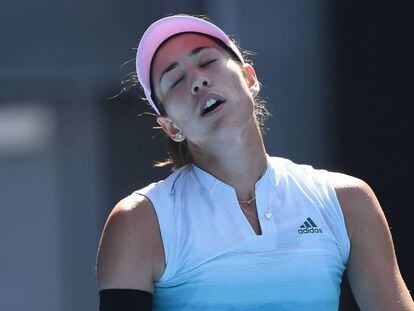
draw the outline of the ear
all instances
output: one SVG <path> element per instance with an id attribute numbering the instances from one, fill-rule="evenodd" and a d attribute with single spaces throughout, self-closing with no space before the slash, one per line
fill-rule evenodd
<path id="1" fill-rule="evenodd" d="M 158 115 L 156 120 L 157 122 L 168 136 L 173 140 L 176 142 L 180 142 L 184 140 L 185 138 L 180 129 L 175 125 L 174 121 L 173 121 L 167 117 L 159 116 Z"/>
<path id="2" fill-rule="evenodd" d="M 254 68 L 249 64 L 244 64 L 243 67 L 243 71 L 244 77 L 246 81 L 251 93 L 253 97 L 256 97 L 260 90 L 260 85 L 255 72 Z"/>

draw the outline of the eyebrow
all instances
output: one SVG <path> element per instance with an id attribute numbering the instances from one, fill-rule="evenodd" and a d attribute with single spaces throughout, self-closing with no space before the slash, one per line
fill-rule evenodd
<path id="1" fill-rule="evenodd" d="M 178 62 L 174 62 L 170 64 L 162 73 L 159 80 L 159 83 L 161 83 L 161 81 L 164 75 L 165 74 L 172 70 L 178 66 Z M 196 55 L 206 48 L 211 48 L 208 46 L 201 46 L 192 50 L 192 51 L 187 55 L 191 57 Z"/>

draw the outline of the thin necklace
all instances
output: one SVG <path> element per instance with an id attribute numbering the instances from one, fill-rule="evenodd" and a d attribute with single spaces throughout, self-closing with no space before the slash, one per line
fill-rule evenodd
<path id="1" fill-rule="evenodd" d="M 252 196 L 250 199 L 246 200 L 238 200 L 239 203 L 245 203 L 250 204 L 256 199 L 255 194 L 254 192 Z M 268 162 L 262 173 L 260 179 L 264 175 L 266 171 L 268 166 L 269 166 L 269 164 Z"/>
<path id="2" fill-rule="evenodd" d="M 253 196 L 249 199 L 244 201 L 242 200 L 238 200 L 239 203 L 244 203 L 251 204 L 256 198 L 255 199 L 255 194 L 253 194 Z"/>
<path id="3" fill-rule="evenodd" d="M 253 217 L 258 220 L 258 216 L 257 218 L 255 215 L 248 211 L 243 208 L 242 205 L 239 204 L 241 209 L 249 215 Z"/>
<path id="4" fill-rule="evenodd" d="M 258 220 L 258 216 L 257 218 L 255 215 L 248 211 L 244 209 L 241 203 L 246 203 L 250 205 L 253 201 L 255 201 L 256 197 L 255 199 L 255 194 L 253 194 L 251 198 L 247 200 L 238 200 L 240 208 L 246 213 L 251 216 Z"/>

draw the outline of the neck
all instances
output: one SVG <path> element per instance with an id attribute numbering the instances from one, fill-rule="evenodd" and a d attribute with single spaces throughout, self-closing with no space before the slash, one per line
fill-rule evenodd
<path id="1" fill-rule="evenodd" d="M 254 195 L 255 185 L 264 173 L 268 164 L 268 160 L 260 130 L 256 122 L 251 130 L 247 130 L 239 136 L 231 138 L 231 142 L 221 142 L 218 148 L 211 147 L 203 149 L 199 147 L 190 146 L 194 164 L 224 182 L 232 186 L 235 190 L 237 194 L 238 200 L 248 200 Z"/>

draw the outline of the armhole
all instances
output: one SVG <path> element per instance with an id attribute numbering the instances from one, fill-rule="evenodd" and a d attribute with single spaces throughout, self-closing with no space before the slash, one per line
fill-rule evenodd
<path id="1" fill-rule="evenodd" d="M 161 235 L 161 239 L 162 245 L 164 251 L 165 265 L 165 269 L 159 280 L 154 284 L 158 284 L 167 281 L 170 277 L 172 269 L 173 264 L 173 260 L 174 248 L 175 243 L 173 243 L 174 239 L 173 228 L 169 228 L 174 224 L 168 221 L 168 216 L 163 214 L 156 206 L 148 193 L 142 192 L 138 190 L 132 193 L 135 195 L 141 195 L 147 198 L 155 212 L 157 219 L 158 228 Z"/>
<path id="2" fill-rule="evenodd" d="M 346 268 L 349 258 L 350 252 L 350 241 L 347 230 L 344 214 L 333 185 L 329 177 L 329 171 L 325 170 L 318 170 L 326 187 L 321 186 L 326 189 L 326 194 L 330 203 L 331 203 L 334 209 L 338 223 L 339 234 L 339 238 L 342 261 Z"/>

